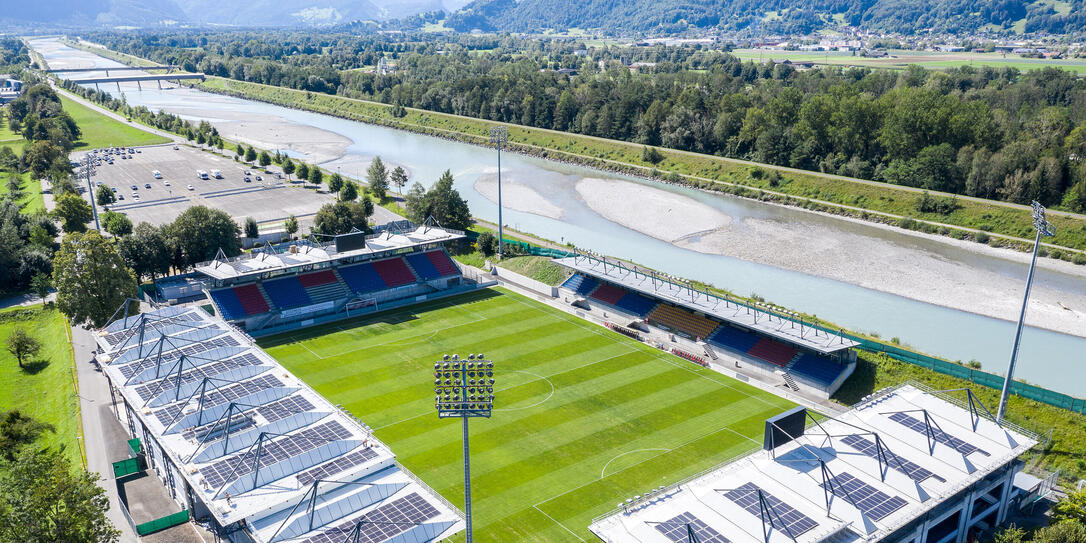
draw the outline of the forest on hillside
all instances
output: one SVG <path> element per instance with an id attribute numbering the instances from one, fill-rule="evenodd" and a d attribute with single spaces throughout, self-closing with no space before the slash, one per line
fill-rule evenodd
<path id="1" fill-rule="evenodd" d="M 965 67 L 943 71 L 912 67 L 903 71 L 833 67 L 800 70 L 786 64 L 744 62 L 723 52 L 695 47 L 592 48 L 566 41 L 464 36 L 439 42 L 413 41 L 408 37 L 299 34 L 273 43 L 231 34 L 145 35 L 141 37 L 104 33 L 89 37 L 121 51 L 223 77 L 380 101 L 385 103 L 755 161 L 1024 204 L 1032 200 L 1077 211 L 1086 211 L 1086 80 L 1054 67 L 1024 73 L 1012 68 Z M 381 57 L 397 65 L 392 73 L 378 74 L 357 68 L 375 65 Z M 625 64 L 644 62 L 636 72 Z"/>

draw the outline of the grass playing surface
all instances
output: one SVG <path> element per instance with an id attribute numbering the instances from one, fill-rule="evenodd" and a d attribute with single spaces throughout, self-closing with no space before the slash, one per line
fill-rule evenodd
<path id="1" fill-rule="evenodd" d="M 372 427 L 405 466 L 456 505 L 464 506 L 460 420 L 439 420 L 433 408 L 432 365 L 442 354 L 483 352 L 496 363 L 496 398 L 493 418 L 471 420 L 471 447 L 474 532 L 478 541 L 595 541 L 588 528 L 591 519 L 612 509 L 622 500 L 693 475 L 760 445 L 765 418 L 794 406 L 787 401 L 501 288 L 260 340 L 261 346 L 333 403 L 341 404 Z"/>

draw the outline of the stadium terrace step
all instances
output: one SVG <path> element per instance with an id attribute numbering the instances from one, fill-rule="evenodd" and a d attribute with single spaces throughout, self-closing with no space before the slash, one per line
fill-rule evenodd
<path id="1" fill-rule="evenodd" d="M 361 264 L 338 268 L 338 272 L 348 286 L 357 293 L 362 294 L 373 292 L 385 289 L 389 287 L 374 267 L 372 263 Z"/>
<path id="2" fill-rule="evenodd" d="M 226 320 L 232 320 L 246 316 L 246 312 L 233 288 L 227 288 L 213 291 L 210 291 L 211 297 L 217 306 L 220 314 Z"/>
<path id="3" fill-rule="evenodd" d="M 422 253 L 414 253 L 406 255 L 406 261 L 420 279 L 424 281 L 428 281 L 438 279 L 442 276 L 436 267 L 426 254 Z"/>
<path id="4" fill-rule="evenodd" d="M 303 287 L 307 288 L 314 287 L 330 283 L 334 283 L 340 280 L 333 270 L 325 270 L 323 271 L 315 272 L 298 276 L 298 278 Z"/>
<path id="5" fill-rule="evenodd" d="M 241 286 L 234 287 L 233 290 L 243 309 L 246 315 L 255 315 L 268 312 L 271 308 L 261 289 L 255 283 Z"/>
<path id="6" fill-rule="evenodd" d="M 759 337 L 753 333 L 741 330 L 733 326 L 727 325 L 723 325 L 707 338 L 707 341 L 722 347 L 743 353 L 749 351 L 758 341 Z"/>
<path id="7" fill-rule="evenodd" d="M 278 279 L 268 280 L 263 282 L 264 291 L 268 294 L 275 306 L 281 309 L 287 309 L 309 305 L 313 303 L 298 277 L 287 277 Z"/>
<path id="8" fill-rule="evenodd" d="M 811 353 L 803 353 L 793 364 L 789 372 L 804 378 L 826 386 L 831 385 L 845 369 L 845 366 L 827 358 Z"/>
<path id="9" fill-rule="evenodd" d="M 647 317 L 652 321 L 656 321 L 668 327 L 682 332 L 696 338 L 706 338 L 719 326 L 717 322 L 672 305 L 661 303 Z"/>
<path id="10" fill-rule="evenodd" d="M 581 275 L 582 274 L 573 274 L 562 286 L 582 296 L 586 296 L 599 286 L 599 282 L 593 278 Z"/>
<path id="11" fill-rule="evenodd" d="M 795 391 L 799 391 L 799 387 L 792 377 L 788 372 L 783 373 L 783 378 L 785 382 L 788 387 Z"/>
<path id="12" fill-rule="evenodd" d="M 781 367 L 785 367 L 792 359 L 796 353 L 796 349 L 783 343 L 766 338 L 761 338 L 746 352 L 751 356 L 761 359 Z"/>
<path id="13" fill-rule="evenodd" d="M 377 261 L 372 264 L 374 268 L 388 287 L 396 287 L 416 283 L 418 279 L 408 266 L 406 262 L 400 257 Z"/>
<path id="14" fill-rule="evenodd" d="M 460 270 L 444 250 L 436 250 L 425 253 L 428 258 L 443 278 L 444 277 L 453 276 L 461 274 Z"/>
<path id="15" fill-rule="evenodd" d="M 347 298 L 350 292 L 346 285 L 338 281 L 335 282 L 322 284 L 317 286 L 307 287 L 306 290 L 313 304 Z"/>
<path id="16" fill-rule="evenodd" d="M 610 305 L 616 305 L 618 301 L 622 299 L 627 292 L 625 289 L 609 284 L 603 283 L 590 294 L 590 297 Z"/>

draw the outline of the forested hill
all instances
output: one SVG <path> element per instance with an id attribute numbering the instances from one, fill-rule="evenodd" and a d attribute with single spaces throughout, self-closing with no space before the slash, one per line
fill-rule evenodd
<path id="1" fill-rule="evenodd" d="M 966 32 L 980 29 L 1040 31 L 1052 33 L 1080 32 L 1086 29 L 1086 0 L 716 0 L 475 0 L 448 18 L 447 26 L 462 31 L 477 29 L 492 31 L 534 32 L 575 28 L 596 29 L 619 33 L 644 32 L 678 32 L 692 28 L 732 31 L 749 30 L 756 33 L 802 34 L 845 23 L 865 29 L 910 34 L 925 32 Z"/>

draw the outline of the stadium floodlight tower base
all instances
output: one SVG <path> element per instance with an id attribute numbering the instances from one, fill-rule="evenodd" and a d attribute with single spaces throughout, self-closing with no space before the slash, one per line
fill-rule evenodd
<path id="1" fill-rule="evenodd" d="M 469 432 L 468 419 L 475 417 L 490 418 L 493 406 L 494 394 L 493 361 L 483 359 L 485 355 L 481 354 L 469 354 L 465 361 L 455 354 L 442 356 L 442 360 L 434 363 L 435 405 L 439 418 L 458 418 L 462 419 L 466 529 L 466 543 L 472 543 L 472 516 L 470 483 Z"/>
<path id="2" fill-rule="evenodd" d="M 490 135 L 490 142 L 496 144 L 497 148 L 497 153 L 498 171 L 497 175 L 498 189 L 498 226 L 499 230 L 498 237 L 498 257 L 500 261 L 503 257 L 503 230 L 502 209 L 501 186 L 501 164 L 500 160 L 502 145 L 508 141 L 508 129 L 503 126 L 496 126 L 491 128 Z"/>
<path id="3" fill-rule="evenodd" d="M 1042 237 L 1047 236 L 1054 236 L 1051 225 L 1046 219 L 1046 210 L 1038 201 L 1032 201 L 1032 208 L 1033 227 L 1036 229 L 1035 242 L 1031 262 L 1027 277 L 1025 291 L 1015 334 L 1010 361 L 1002 389 L 996 416 L 996 423 L 1003 422 L 1010 385 L 1012 381 L 1023 329 L 1025 316 L 1034 274 L 1037 257 Z"/>

